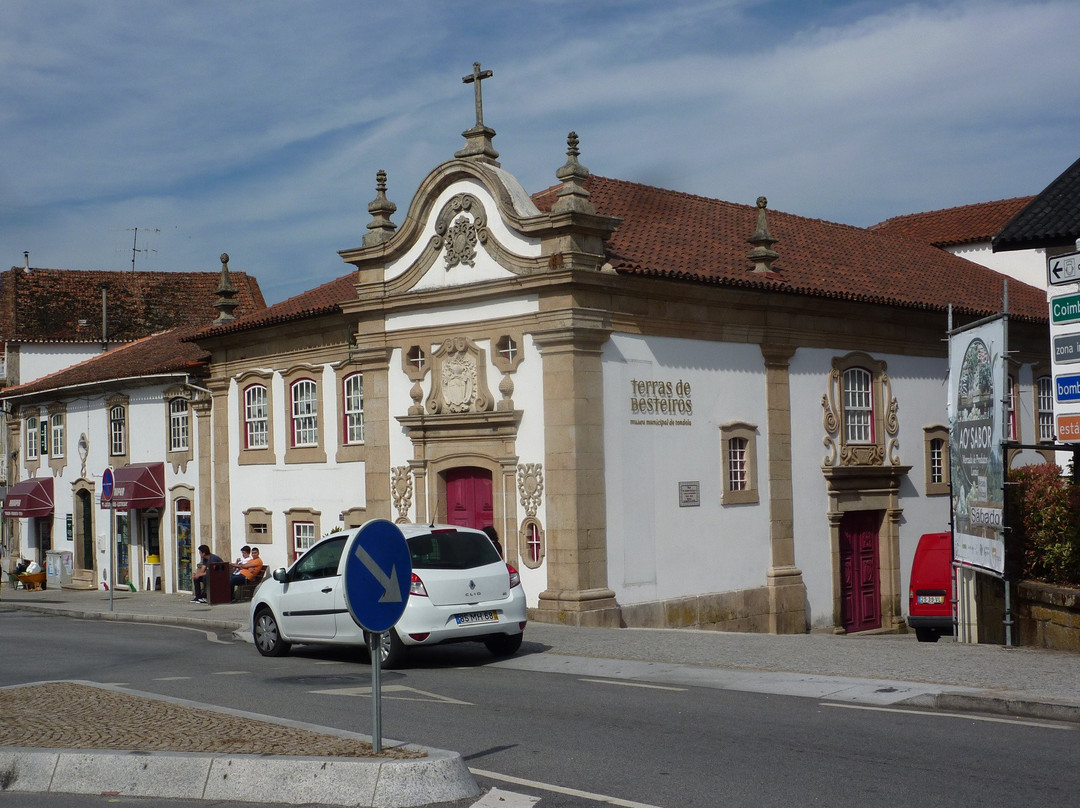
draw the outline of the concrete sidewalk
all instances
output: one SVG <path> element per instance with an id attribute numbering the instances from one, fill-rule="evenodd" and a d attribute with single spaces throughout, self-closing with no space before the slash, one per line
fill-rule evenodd
<path id="1" fill-rule="evenodd" d="M 797 696 L 874 705 L 899 705 L 982 712 L 1080 723 L 1080 655 L 1034 649 L 960 644 L 947 637 L 936 643 L 918 643 L 912 635 L 869 634 L 848 636 L 813 634 L 777 636 L 688 630 L 592 629 L 530 623 L 520 654 L 492 665 L 540 671 Z M 14 591 L 5 585 L 0 591 L 0 610 L 11 607 L 83 618 L 121 620 L 201 627 L 250 639 L 249 604 L 192 604 L 189 597 L 152 592 L 92 592 L 69 590 L 36 592 Z M 372 805 L 418 805 L 468 797 L 476 786 L 457 753 L 431 750 L 434 787 L 422 793 L 396 791 L 391 798 L 372 795 Z M 279 751 L 283 779 L 295 779 L 296 766 L 314 764 L 313 770 L 326 771 L 326 757 L 300 757 L 308 747 L 297 745 L 297 757 Z M 223 774 L 229 764 L 208 747 L 201 758 L 209 773 Z M 270 802 L 284 799 L 277 778 L 267 778 L 267 793 L 257 799 Z M 387 764 L 347 757 L 353 772 Z M 29 751 L 0 748 L 0 773 L 5 769 L 9 754 Z M 239 716 L 255 722 L 289 724 L 263 716 Z M 304 727 L 328 735 L 341 735 L 334 730 Z M 346 772 L 341 758 L 330 771 Z M 415 782 L 428 782 L 413 771 L 407 776 Z M 128 748 L 138 749 L 137 737 Z"/>

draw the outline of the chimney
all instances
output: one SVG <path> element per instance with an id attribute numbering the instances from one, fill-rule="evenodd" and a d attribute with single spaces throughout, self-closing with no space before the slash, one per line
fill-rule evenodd
<path id="1" fill-rule="evenodd" d="M 24 273 L 30 274 L 30 269 L 29 256 L 29 251 L 24 251 Z"/>

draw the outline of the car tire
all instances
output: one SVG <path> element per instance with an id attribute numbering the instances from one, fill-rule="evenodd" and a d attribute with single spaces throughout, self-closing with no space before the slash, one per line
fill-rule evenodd
<path id="1" fill-rule="evenodd" d="M 517 652 L 520 648 L 523 640 L 523 633 L 511 635 L 502 635 L 485 639 L 484 643 L 490 653 L 496 656 L 502 657 L 511 656 Z"/>
<path id="2" fill-rule="evenodd" d="M 390 629 L 381 633 L 380 660 L 382 669 L 391 669 L 400 667 L 407 653 L 407 649 L 394 629 Z M 367 640 L 369 655 L 374 653 L 373 643 L 375 634 L 367 633 Z"/>
<path id="3" fill-rule="evenodd" d="M 256 614 L 253 625 L 253 637 L 256 648 L 262 656 L 275 657 L 286 655 L 290 648 L 290 643 L 282 639 L 279 626 L 275 616 L 269 608 L 262 608 Z"/>
<path id="4" fill-rule="evenodd" d="M 916 628 L 915 631 L 917 640 L 920 642 L 927 642 L 934 643 L 938 641 L 940 635 L 936 630 L 925 628 Z"/>

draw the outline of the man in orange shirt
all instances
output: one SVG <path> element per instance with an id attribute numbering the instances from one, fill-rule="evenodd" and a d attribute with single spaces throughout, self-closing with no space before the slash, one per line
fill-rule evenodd
<path id="1" fill-rule="evenodd" d="M 250 557 L 245 563 L 239 564 L 235 563 L 231 565 L 234 571 L 231 576 L 231 583 L 234 588 L 241 585 L 254 581 L 260 574 L 265 566 L 261 558 L 259 549 L 257 547 L 250 550 Z"/>

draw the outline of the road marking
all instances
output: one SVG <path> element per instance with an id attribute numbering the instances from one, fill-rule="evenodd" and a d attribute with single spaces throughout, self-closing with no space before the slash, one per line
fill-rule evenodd
<path id="1" fill-rule="evenodd" d="M 839 708 L 874 711 L 921 715 L 937 717 L 948 717 L 987 722 L 1012 724 L 1042 728 L 1075 731 L 1078 727 L 1067 725 L 1038 721 L 1004 718 L 963 713 L 901 709 L 827 702 L 819 702 L 820 706 Z"/>
<path id="2" fill-rule="evenodd" d="M 472 804 L 469 808 L 529 808 L 539 802 L 540 798 L 517 793 L 504 791 L 497 788 L 493 788 L 478 801 Z"/>
<path id="3" fill-rule="evenodd" d="M 224 671 L 218 671 L 214 672 L 214 675 L 232 676 L 233 675 L 249 675 L 251 671 L 243 670 L 226 670 Z"/>
<path id="4" fill-rule="evenodd" d="M 633 801 L 623 800 L 618 798 L 525 779 L 474 768 L 468 769 L 473 775 L 566 795 L 579 797 L 626 808 L 660 808 L 659 806 Z"/>
<path id="5" fill-rule="evenodd" d="M 628 681 L 581 678 L 579 681 L 591 683 L 615 685 L 651 689 L 685 692 L 688 688 L 654 685 Z"/>
<path id="6" fill-rule="evenodd" d="M 180 681 L 187 680 L 193 677 L 187 676 L 174 676 L 172 677 L 162 677 L 156 678 L 152 681 Z"/>
<path id="7" fill-rule="evenodd" d="M 440 703 L 475 706 L 471 703 L 401 685 L 383 685 L 380 689 L 382 697 L 395 700 L 418 701 L 432 701 Z M 366 697 L 371 697 L 371 687 L 349 687 L 308 691 L 314 694 Z M 419 694 L 417 695 L 395 695 L 393 694 Z"/>

